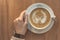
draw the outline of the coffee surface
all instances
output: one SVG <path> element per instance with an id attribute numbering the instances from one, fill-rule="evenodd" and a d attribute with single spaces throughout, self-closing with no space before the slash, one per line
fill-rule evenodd
<path id="1" fill-rule="evenodd" d="M 46 9 L 42 8 L 37 8 L 33 10 L 30 15 L 30 21 L 33 26 L 41 28 L 44 27 L 49 24 L 50 20 L 50 15 L 48 11 Z"/>

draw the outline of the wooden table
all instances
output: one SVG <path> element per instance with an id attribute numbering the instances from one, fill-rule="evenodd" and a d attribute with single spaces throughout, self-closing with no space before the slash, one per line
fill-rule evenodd
<path id="1" fill-rule="evenodd" d="M 2 14 L 1 15 L 2 15 L 2 19 L 0 20 L 1 21 L 1 24 L 0 24 L 2 27 L 1 27 L 2 29 L 0 29 L 0 30 L 2 30 L 2 33 L 0 33 L 0 34 L 2 34 L 0 37 L 1 38 L 1 40 L 3 39 L 3 40 L 8 40 L 11 37 L 12 31 L 14 30 L 12 29 L 12 23 L 13 23 L 13 21 L 16 17 L 18 17 L 21 11 L 27 9 L 28 6 L 30 6 L 31 4 L 33 4 L 33 3 L 38 3 L 39 2 L 39 3 L 44 3 L 50 6 L 53 10 L 56 16 L 56 21 L 52 29 L 47 32 L 43 34 L 38 35 L 38 34 L 35 34 L 29 31 L 29 29 L 26 34 L 26 38 L 25 38 L 26 40 L 60 40 L 60 0 L 3 0 L 3 1 L 2 0 L 0 1 L 1 4 L 3 3 L 3 5 L 4 7 L 2 7 L 2 5 L 0 5 L 1 6 L 1 8 L 3 8 L 3 9 L 0 9 L 0 10 L 3 10 L 1 11 Z M 1 3 L 1 1 L 3 2 Z M 1 38 L 2 35 L 2 38 Z M 2 12 L 2 11 L 4 11 Z M 6 10 L 5 10 L 6 9 Z M 3 24 L 2 24 L 3 23 Z M 2 25 L 1 24 L 2 24 Z M 2 25 L 3 25 L 3 26 Z M 0 31 L 1 32 L 1 31 Z M 3 34 L 2 34 L 3 33 Z M 4 35 L 4 36 L 3 36 Z"/>
<path id="2" fill-rule="evenodd" d="M 26 40 L 60 40 L 60 30 L 59 32 L 60 28 L 60 24 L 59 26 L 60 22 L 59 19 L 60 21 L 60 7 L 59 3 L 60 5 L 60 0 L 18 0 L 14 2 L 17 4 L 15 5 L 16 11 L 16 13 L 19 13 L 20 11 L 21 9 L 21 11 L 25 9 L 29 6 L 34 3 L 39 3 L 37 2 L 42 3 L 44 3 L 50 6 L 53 10 L 56 16 L 56 21 L 52 29 L 46 33 L 39 35 L 33 33 L 28 30 L 27 34 L 26 35 Z"/>

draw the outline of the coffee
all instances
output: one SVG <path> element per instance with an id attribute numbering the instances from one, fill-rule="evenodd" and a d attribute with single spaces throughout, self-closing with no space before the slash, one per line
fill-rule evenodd
<path id="1" fill-rule="evenodd" d="M 50 20 L 50 15 L 48 11 L 46 9 L 42 8 L 37 8 L 35 9 L 31 12 L 31 13 L 29 17 L 30 17 L 29 20 L 30 18 L 30 23 L 34 26 L 40 28 L 44 27 L 49 24 Z"/>

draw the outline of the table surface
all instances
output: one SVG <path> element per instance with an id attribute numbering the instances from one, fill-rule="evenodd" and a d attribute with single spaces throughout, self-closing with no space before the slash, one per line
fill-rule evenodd
<path id="1" fill-rule="evenodd" d="M 26 40 L 60 40 L 60 24 L 59 26 L 60 22 L 59 19 L 60 21 L 60 0 L 15 0 L 15 5 L 16 11 L 15 9 L 16 13 L 18 12 L 19 13 L 18 9 L 19 11 L 20 9 L 20 13 L 23 9 L 24 10 L 29 6 L 34 3 L 44 3 L 50 6 L 53 10 L 56 16 L 56 21 L 54 25 L 51 30 L 50 30 L 47 32 L 43 34 L 37 35 L 39 34 L 35 34 L 31 32 L 28 30 L 26 34 Z"/>
<path id="2" fill-rule="evenodd" d="M 35 34 L 31 32 L 28 30 L 26 34 L 26 38 L 24 39 L 29 40 L 60 40 L 60 30 L 59 32 L 60 28 L 60 24 L 59 26 L 60 22 L 59 20 L 60 20 L 59 16 L 60 18 L 60 7 L 59 3 L 60 5 L 60 0 L 16 0 L 18 1 L 15 0 L 16 6 L 15 4 L 16 12 L 17 13 L 19 13 L 19 9 L 20 11 L 20 12 L 30 6 L 31 4 L 36 3 L 44 3 L 50 6 L 53 10 L 56 16 L 56 21 L 54 25 L 51 30 L 50 30 L 47 32 L 43 34 L 37 35 L 39 34 Z M 18 15 L 19 14 L 17 14 L 17 15 Z"/>
<path id="3" fill-rule="evenodd" d="M 51 30 L 50 30 L 47 32 L 43 34 L 37 35 L 39 34 L 35 34 L 29 31 L 30 30 L 27 31 L 25 39 L 28 40 L 60 40 L 60 0 L 0 0 L 0 15 L 1 13 L 0 18 L 0 40 L 8 40 L 11 36 L 13 30 L 12 29 L 12 24 L 14 19 L 20 15 L 21 11 L 25 10 L 26 8 L 27 10 L 27 6 L 28 8 L 31 4 L 36 3 L 44 3 L 50 6 L 53 10 L 56 16 L 56 21 L 54 25 Z"/>

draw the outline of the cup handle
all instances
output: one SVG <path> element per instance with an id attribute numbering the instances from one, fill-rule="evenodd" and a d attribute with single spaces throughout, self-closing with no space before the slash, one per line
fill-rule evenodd
<path id="1" fill-rule="evenodd" d="M 56 21 L 56 17 L 55 14 L 52 18 L 53 21 Z"/>

